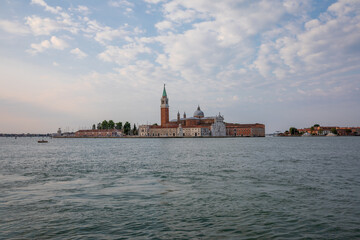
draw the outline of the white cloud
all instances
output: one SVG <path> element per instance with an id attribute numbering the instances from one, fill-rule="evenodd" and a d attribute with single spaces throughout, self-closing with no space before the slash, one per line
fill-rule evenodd
<path id="1" fill-rule="evenodd" d="M 52 7 L 47 4 L 44 0 L 31 0 L 32 5 L 33 4 L 36 4 L 44 7 L 46 11 L 48 11 L 55 14 L 59 14 L 62 9 L 62 8 L 58 6 L 56 7 Z"/>
<path id="2" fill-rule="evenodd" d="M 254 38 L 261 32 L 267 29 L 274 27 L 286 12 L 285 8 L 281 3 L 277 1 L 270 3 L 263 1 L 257 1 L 251 4 L 243 2 L 229 0 L 224 2 L 200 0 L 196 1 L 186 0 L 181 1 L 176 0 L 164 3 L 163 8 L 164 19 L 156 24 L 155 27 L 164 34 L 155 38 L 163 47 L 163 52 L 160 52 L 156 61 L 164 67 L 180 73 L 181 76 L 188 81 L 194 81 L 203 82 L 206 78 L 207 83 L 213 86 L 221 82 L 220 86 L 234 86 L 234 82 L 241 81 L 239 77 L 242 73 L 238 70 L 245 71 L 250 65 L 250 61 L 255 51 Z M 172 33 L 164 32 L 169 29 Z M 226 74 L 229 70 L 233 74 Z M 217 78 L 221 76 L 227 78 Z"/>
<path id="3" fill-rule="evenodd" d="M 108 5 L 112 7 L 115 7 L 124 9 L 124 14 L 126 15 L 130 15 L 128 14 L 133 13 L 134 3 L 131 2 L 126 0 L 119 0 L 115 1 L 113 0 L 108 2 Z"/>
<path id="4" fill-rule="evenodd" d="M 147 53 L 151 53 L 151 49 L 147 47 L 146 47 L 142 44 L 131 43 L 120 47 L 122 48 L 115 46 L 107 46 L 105 51 L 99 54 L 98 56 L 102 61 L 109 62 L 114 62 L 120 65 L 128 64 L 129 63 L 137 59 L 135 58 L 140 54 Z"/>
<path id="5" fill-rule="evenodd" d="M 85 17 L 78 16 L 78 18 L 74 18 L 72 13 L 66 13 L 61 7 L 51 7 L 42 0 L 33 0 L 33 3 L 45 7 L 45 10 L 53 13 L 57 15 L 54 19 L 48 17 L 44 18 L 36 15 L 28 16 L 25 19 L 27 24 L 30 28 L 34 35 L 50 35 L 56 32 L 63 31 L 67 31 L 73 34 L 83 33 L 85 37 L 91 38 L 104 45 L 116 39 L 122 39 L 126 41 L 131 41 L 130 36 L 142 33 L 137 27 L 130 30 L 129 26 L 126 24 L 117 28 L 113 28 L 102 24 L 97 21 L 84 16 Z M 113 1 L 108 4 L 115 4 L 125 6 L 125 12 L 129 13 L 132 12 L 131 6 L 133 6 L 133 3 L 126 1 Z M 87 6 L 80 5 L 76 8 L 67 8 L 71 12 L 79 12 L 85 15 L 91 13 Z"/>
<path id="6" fill-rule="evenodd" d="M 82 51 L 78 48 L 74 48 L 76 49 L 73 49 L 69 52 L 73 54 L 77 57 L 77 58 L 82 59 L 88 56 L 87 54 Z"/>
<path id="7" fill-rule="evenodd" d="M 29 33 L 30 33 L 29 29 L 23 25 L 17 22 L 10 21 L 6 20 L 0 20 L 0 28 L 9 33 L 14 34 L 21 35 L 25 35 Z"/>
<path id="8" fill-rule="evenodd" d="M 35 35 L 50 35 L 52 31 L 64 30 L 68 31 L 74 34 L 78 33 L 80 27 L 80 23 L 73 20 L 71 15 L 65 12 L 60 6 L 54 7 L 49 6 L 44 0 L 32 0 L 31 4 L 36 4 L 44 7 L 46 11 L 50 12 L 56 15 L 56 19 L 42 18 L 37 16 L 27 17 L 27 23 L 32 29 Z M 75 9 L 68 9 L 71 11 L 73 10 L 85 14 L 89 14 L 89 9 L 85 6 L 80 5 Z"/>
<path id="9" fill-rule="evenodd" d="M 54 36 L 52 36 L 50 40 L 53 48 L 57 49 L 62 50 L 68 47 L 68 44 L 63 40 Z"/>
<path id="10" fill-rule="evenodd" d="M 306 14 L 309 9 L 311 9 L 311 0 L 294 1 L 292 0 L 284 0 L 284 2 L 283 4 L 288 12 L 292 14 L 297 15 Z"/>
<path id="11" fill-rule="evenodd" d="M 96 32 L 95 37 L 94 39 L 100 43 L 105 44 L 105 42 L 109 42 L 116 38 L 126 38 L 128 35 L 128 31 L 125 30 L 120 28 L 118 29 L 113 29 L 109 27 L 106 27 L 101 31 Z"/>
<path id="12" fill-rule="evenodd" d="M 329 6 L 330 13 L 335 12 L 336 14 L 332 15 L 328 12 L 321 15 L 320 19 L 312 19 L 304 22 L 305 30 L 299 30 L 295 35 L 287 35 L 286 32 L 279 35 L 274 40 L 266 42 L 262 44 L 258 53 L 258 57 L 254 63 L 256 67 L 262 75 L 268 77 L 273 74 L 280 79 L 291 76 L 312 76 L 331 71 L 335 69 L 338 71 L 349 66 L 356 66 L 360 61 L 360 51 L 359 47 L 360 37 L 360 18 L 352 18 L 351 16 L 359 15 L 360 2 L 342 1 Z M 268 50 L 264 51 L 265 47 Z M 314 78 L 306 77 L 312 79 Z"/>
<path id="13" fill-rule="evenodd" d="M 61 28 L 60 24 L 56 21 L 49 18 L 42 18 L 34 15 L 25 18 L 26 20 L 26 24 L 29 25 L 30 28 L 35 35 L 50 35 L 52 32 L 59 31 Z"/>
<path id="14" fill-rule="evenodd" d="M 109 6 L 116 7 L 134 7 L 134 4 L 126 0 L 121 0 L 115 1 L 113 0 L 108 2 Z"/>
<path id="15" fill-rule="evenodd" d="M 164 2 L 166 0 L 143 0 L 146 2 L 152 4 L 157 4 L 161 2 Z"/>
<path id="16" fill-rule="evenodd" d="M 161 21 L 163 22 L 158 22 L 155 26 L 158 30 L 162 31 L 163 30 L 171 29 L 172 27 L 172 23 L 169 21 Z"/>
<path id="17" fill-rule="evenodd" d="M 328 11 L 329 11 L 336 14 L 338 16 L 343 16 L 348 14 L 352 12 L 359 14 L 360 11 L 359 6 L 359 2 L 355 0 L 340 0 L 330 6 L 329 5 Z"/>
<path id="18" fill-rule="evenodd" d="M 78 7 L 76 8 L 71 8 L 68 10 L 78 12 L 82 14 L 87 15 L 91 13 L 90 9 L 86 6 L 82 5 L 78 5 Z"/>
<path id="19" fill-rule="evenodd" d="M 33 43 L 32 45 L 31 43 L 31 49 L 27 50 L 28 53 L 35 55 L 35 54 L 43 52 L 48 49 L 52 49 L 63 50 L 68 47 L 68 45 L 65 41 L 61 39 L 56 37 L 57 36 L 53 36 L 49 39 L 51 40 L 45 40 L 38 44 Z"/>
<path id="20" fill-rule="evenodd" d="M 130 31 L 126 30 L 127 26 L 125 25 L 116 29 L 106 26 L 104 26 L 96 21 L 97 20 L 89 20 L 85 23 L 87 24 L 86 28 L 82 29 L 89 38 L 93 38 L 98 42 L 102 44 L 105 44 L 114 40 L 115 39 L 123 38 L 126 41 L 131 41 L 130 37 L 128 36 L 132 34 Z M 136 27 L 133 32 L 136 33 Z"/>
<path id="21" fill-rule="evenodd" d="M 47 49 L 51 47 L 51 45 L 50 41 L 46 40 L 42 41 L 41 43 L 37 44 L 34 43 L 32 44 L 31 45 L 32 50 L 29 50 L 30 53 L 35 54 L 39 52 L 42 52 Z"/>

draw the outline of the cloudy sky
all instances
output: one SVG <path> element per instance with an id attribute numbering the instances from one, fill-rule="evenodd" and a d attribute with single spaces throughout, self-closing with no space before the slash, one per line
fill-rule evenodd
<path id="1" fill-rule="evenodd" d="M 0 132 L 27 133 L 41 133 L 54 132 L 60 127 L 64 130 L 76 130 L 86 128 L 105 119 L 141 124 L 160 122 L 160 99 L 165 82 L 169 99 L 171 119 L 175 118 L 178 111 L 192 115 L 199 104 L 207 117 L 221 112 L 227 122 L 250 123 L 260 122 L 265 124 L 267 133 L 287 129 L 292 126 L 300 128 L 318 123 L 322 125 L 360 126 L 360 0 L 323 1 L 267 0 L 260 1 L 230 0 L 215 1 L 211 0 L 114 0 L 104 1 L 68 0 L 1 0 L 0 5 Z"/>

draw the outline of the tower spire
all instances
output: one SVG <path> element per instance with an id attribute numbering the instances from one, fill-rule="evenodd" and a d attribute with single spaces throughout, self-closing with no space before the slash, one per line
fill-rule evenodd
<path id="1" fill-rule="evenodd" d="M 165 90 L 165 85 L 164 83 L 163 94 L 162 96 L 164 97 L 167 97 L 166 88 Z"/>

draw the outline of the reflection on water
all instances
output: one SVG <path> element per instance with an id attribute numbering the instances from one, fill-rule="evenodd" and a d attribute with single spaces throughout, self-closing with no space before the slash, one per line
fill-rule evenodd
<path id="1" fill-rule="evenodd" d="M 359 224 L 360 220 L 360 137 L 347 137 L 325 138 L 240 138 L 218 139 L 51 139 L 48 144 L 38 144 L 34 138 L 0 138 L 0 239 L 90 238 L 173 239 L 202 238 L 206 239 L 271 238 L 296 239 L 301 238 L 324 238 L 351 239 L 360 238 Z"/>

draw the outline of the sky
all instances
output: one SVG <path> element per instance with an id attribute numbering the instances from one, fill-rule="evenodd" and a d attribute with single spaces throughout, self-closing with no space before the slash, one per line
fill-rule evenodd
<path id="1" fill-rule="evenodd" d="M 1 0 L 0 7 L 0 133 L 54 133 L 59 127 L 70 132 L 88 128 L 104 119 L 139 124 L 160 123 L 160 100 L 165 83 L 170 105 L 170 119 L 175 119 L 178 111 L 191 116 L 199 104 L 206 116 L 223 115 L 226 122 L 266 124 L 266 133 L 285 130 L 291 127 L 303 128 L 318 124 L 326 126 L 360 126 L 360 0 L 321 1 L 263 0 L 218 0 L 106 0 L 102 1 L 76 0 Z"/>

